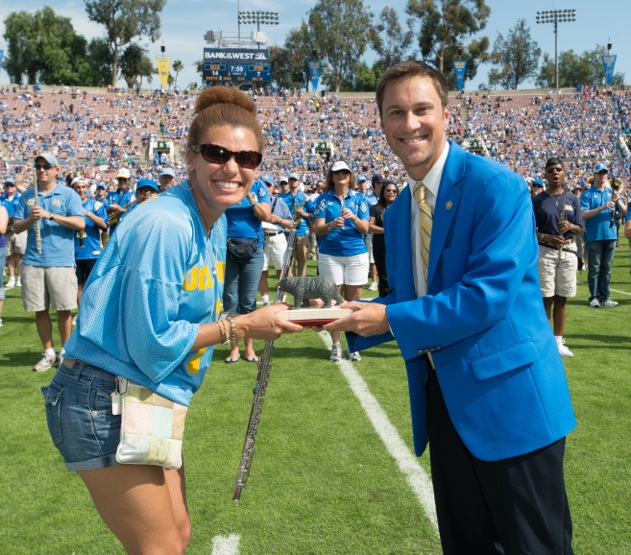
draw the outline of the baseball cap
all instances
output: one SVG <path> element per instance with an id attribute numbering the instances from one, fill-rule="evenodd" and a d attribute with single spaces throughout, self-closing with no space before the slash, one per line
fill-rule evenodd
<path id="1" fill-rule="evenodd" d="M 137 182 L 136 187 L 136 192 L 140 189 L 148 187 L 152 189 L 156 192 L 160 192 L 157 184 L 154 180 L 146 179 L 142 179 Z"/>
<path id="2" fill-rule="evenodd" d="M 285 176 L 281 176 L 278 181 L 280 182 L 278 183 L 284 183 L 282 182 L 288 183 L 288 178 Z"/>
<path id="3" fill-rule="evenodd" d="M 294 179 L 298 181 L 301 179 L 297 173 L 290 173 L 288 177 L 289 180 Z"/>
<path id="4" fill-rule="evenodd" d="M 39 158 L 43 158 L 47 162 L 52 165 L 54 166 L 58 166 L 58 162 L 57 158 L 53 155 L 49 153 L 43 153 L 35 156 L 35 161 Z"/>
<path id="5" fill-rule="evenodd" d="M 533 179 L 531 186 L 534 187 L 544 188 L 544 184 L 542 180 L 540 179 Z"/>
<path id="6" fill-rule="evenodd" d="M 96 187 L 98 189 L 103 188 L 101 189 L 106 189 L 106 185 L 102 182 L 99 182 Z"/>
<path id="7" fill-rule="evenodd" d="M 337 161 L 332 164 L 331 168 L 330 168 L 332 172 L 343 170 L 347 170 L 347 171 L 351 172 L 351 170 L 347 163 L 343 161 Z"/>
<path id="8" fill-rule="evenodd" d="M 377 173 L 372 176 L 372 183 L 373 185 L 376 183 L 386 183 L 387 181 L 381 174 Z"/>
<path id="9" fill-rule="evenodd" d="M 11 178 L 7 178 L 4 180 L 4 184 L 10 184 L 15 185 L 15 179 Z"/>
<path id="10" fill-rule="evenodd" d="M 361 176 L 358 176 L 357 181 L 356 179 L 357 183 L 367 182 L 367 177 L 363 175 L 359 175 Z"/>
<path id="11" fill-rule="evenodd" d="M 117 180 L 119 178 L 131 179 L 131 174 L 129 169 L 125 168 L 120 168 L 116 176 Z"/>
<path id="12" fill-rule="evenodd" d="M 608 172 L 608 168 L 607 168 L 606 164 L 602 163 L 597 163 L 594 168 L 594 173 L 598 173 L 602 171 Z"/>
<path id="13" fill-rule="evenodd" d="M 175 172 L 172 168 L 167 167 L 162 169 L 159 175 L 162 176 L 164 175 L 173 177 L 174 178 L 176 177 Z"/>
<path id="14" fill-rule="evenodd" d="M 270 185 L 274 185 L 274 181 L 270 174 L 262 174 L 259 179 L 265 183 Z"/>

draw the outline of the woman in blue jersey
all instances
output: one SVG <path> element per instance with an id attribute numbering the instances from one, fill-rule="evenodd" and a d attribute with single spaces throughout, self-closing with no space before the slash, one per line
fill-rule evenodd
<path id="1" fill-rule="evenodd" d="M 314 230 L 319 239 L 319 253 L 318 266 L 319 274 L 335 281 L 341 293 L 347 301 L 358 300 L 361 296 L 362 287 L 367 281 L 369 266 L 369 259 L 365 239 L 369 226 L 369 215 L 368 204 L 364 195 L 354 190 L 355 178 L 345 161 L 336 161 L 331 166 L 327 175 L 323 194 L 316 200 L 313 221 Z M 341 360 L 340 332 L 331 332 L 333 345 L 329 360 L 336 362 Z M 351 360 L 357 361 L 361 360 L 359 352 L 353 352 L 349 354 Z"/>
<path id="2" fill-rule="evenodd" d="M 130 553 L 184 553 L 191 537 L 191 523 L 186 505 L 184 466 L 174 471 L 157 466 L 118 464 L 115 454 L 120 436 L 121 417 L 112 414 L 110 395 L 115 389 L 115 375 L 127 378 L 175 402 L 188 406 L 194 392 L 200 387 L 216 344 L 248 337 L 272 339 L 287 331 L 299 331 L 301 327 L 281 321 L 278 313 L 288 307 L 279 303 L 234 319 L 229 333 L 216 320 L 221 307 L 225 269 L 227 226 L 224 212 L 229 206 L 239 203 L 249 194 L 265 143 L 256 118 L 256 107 L 245 94 L 233 88 L 215 87 L 204 90 L 197 98 L 185 152 L 190 178 L 130 212 L 123 220 L 92 271 L 84 289 L 79 324 L 66 345 L 65 358 L 50 386 L 43 388 L 49 431 L 68 468 L 77 472 L 86 485 L 101 516 Z"/>

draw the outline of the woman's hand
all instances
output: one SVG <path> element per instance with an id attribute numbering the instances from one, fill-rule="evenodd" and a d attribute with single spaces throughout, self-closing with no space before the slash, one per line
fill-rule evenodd
<path id="1" fill-rule="evenodd" d="M 303 330 L 303 327 L 292 322 L 282 319 L 278 314 L 289 309 L 290 305 L 283 303 L 274 303 L 248 314 L 239 316 L 234 320 L 237 328 L 237 334 L 239 338 L 245 337 L 264 340 L 277 339 L 281 334 L 299 332 Z"/>

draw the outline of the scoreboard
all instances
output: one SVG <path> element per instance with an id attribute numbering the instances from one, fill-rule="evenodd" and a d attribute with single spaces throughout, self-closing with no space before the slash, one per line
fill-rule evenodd
<path id="1" fill-rule="evenodd" d="M 243 83 L 247 82 L 260 83 L 269 83 L 272 79 L 272 72 L 269 60 L 269 53 L 267 49 L 224 49 L 204 48 L 203 80 L 208 84 L 221 83 Z"/>
<path id="2" fill-rule="evenodd" d="M 204 64 L 204 80 L 208 82 L 271 82 L 271 64 L 256 64 L 240 65 L 220 63 L 212 63 L 210 64 Z"/>

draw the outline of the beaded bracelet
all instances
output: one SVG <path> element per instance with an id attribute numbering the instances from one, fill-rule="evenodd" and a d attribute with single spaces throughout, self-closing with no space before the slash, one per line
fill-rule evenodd
<path id="1" fill-rule="evenodd" d="M 228 316 L 227 321 L 229 325 L 230 329 L 230 334 L 229 338 L 232 345 L 236 345 L 238 343 L 238 339 L 236 329 L 236 323 L 233 317 L 232 316 Z"/>

